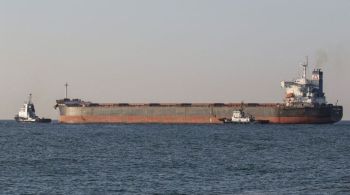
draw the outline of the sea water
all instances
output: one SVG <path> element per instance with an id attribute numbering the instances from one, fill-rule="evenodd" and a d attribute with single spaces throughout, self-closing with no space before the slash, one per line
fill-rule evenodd
<path id="1" fill-rule="evenodd" d="M 65 125 L 56 123 L 48 124 L 22 124 L 11 121 L 0 121 L 0 194 L 193 194 L 350 194 L 350 122 L 343 122 L 333 125 L 272 125 L 268 124 L 236 125 L 162 125 L 156 124 L 136 125 Z"/>

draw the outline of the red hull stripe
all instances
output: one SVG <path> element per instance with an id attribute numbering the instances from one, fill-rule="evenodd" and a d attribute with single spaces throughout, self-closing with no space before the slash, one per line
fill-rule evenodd
<path id="1" fill-rule="evenodd" d="M 332 123 L 336 122 L 334 121 L 329 117 L 318 117 L 306 116 L 303 116 L 299 117 L 256 117 L 256 120 L 267 120 L 271 123 L 284 124 L 315 124 L 328 123 Z"/>

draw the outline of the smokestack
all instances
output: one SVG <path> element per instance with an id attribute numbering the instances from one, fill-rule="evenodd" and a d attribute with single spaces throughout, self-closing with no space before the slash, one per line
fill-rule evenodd
<path id="1" fill-rule="evenodd" d="M 317 69 L 319 70 L 319 87 L 320 93 L 323 97 L 324 96 L 323 89 L 323 73 L 321 69 Z"/>
<path id="2" fill-rule="evenodd" d="M 323 73 L 321 69 L 314 69 L 314 71 L 312 73 L 312 82 L 316 85 L 318 86 L 319 92 L 319 96 L 322 97 L 324 96 L 323 89 Z"/>

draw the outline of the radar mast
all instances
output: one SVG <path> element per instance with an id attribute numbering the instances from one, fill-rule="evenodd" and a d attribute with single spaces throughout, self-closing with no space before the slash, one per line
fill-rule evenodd
<path id="1" fill-rule="evenodd" d="M 308 60 L 308 56 L 304 57 L 306 58 L 306 61 L 302 64 L 303 68 L 303 72 L 302 79 L 305 79 L 306 81 L 307 74 Z"/>

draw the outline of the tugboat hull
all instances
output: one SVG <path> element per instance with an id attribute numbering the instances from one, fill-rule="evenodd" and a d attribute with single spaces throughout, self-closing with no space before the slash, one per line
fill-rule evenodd
<path id="1" fill-rule="evenodd" d="M 51 123 L 52 120 L 51 119 L 43 118 L 31 119 L 27 119 L 15 116 L 17 117 L 14 118 L 16 122 L 23 123 Z"/>
<path id="2" fill-rule="evenodd" d="M 37 123 L 51 123 L 52 120 L 50 119 L 44 118 L 42 118 L 38 120 Z"/>

